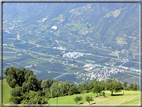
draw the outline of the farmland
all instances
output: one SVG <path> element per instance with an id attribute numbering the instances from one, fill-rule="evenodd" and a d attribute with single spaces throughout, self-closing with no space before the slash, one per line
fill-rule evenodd
<path id="1" fill-rule="evenodd" d="M 14 44 L 15 47 L 13 48 L 6 46 L 5 47 L 3 51 L 4 68 L 2 69 L 5 70 L 7 66 L 8 67 L 13 66 L 21 68 L 26 67 L 26 69 L 32 69 L 36 76 L 39 80 L 41 79 L 45 80 L 46 79 L 52 79 L 52 78 L 56 79 L 60 81 L 67 81 L 71 83 L 79 82 L 79 83 L 83 82 L 85 78 L 87 79 L 84 81 L 89 81 L 91 80 L 87 80 L 88 77 L 85 76 L 89 74 L 88 73 L 94 72 L 96 73 L 102 69 L 104 65 L 108 62 L 110 63 L 114 57 L 114 52 L 111 51 L 104 48 L 94 48 L 94 51 L 90 50 L 89 49 L 87 53 L 85 50 L 78 49 L 80 50 L 76 50 L 76 52 L 79 52 L 84 54 L 83 56 L 76 59 L 75 59 L 63 57 L 62 58 L 63 52 L 70 52 L 69 50 L 65 50 L 65 51 L 59 49 L 49 48 L 50 47 L 47 48 L 42 45 L 37 45 L 40 47 L 37 47 L 36 43 L 34 44 L 31 42 L 27 43 L 23 41 L 24 43 L 21 44 L 24 46 L 26 46 L 26 48 L 18 47 L 17 46 L 20 41 L 16 41 L 17 45 Z M 108 75 L 108 78 L 117 78 L 118 80 L 122 80 L 121 79 L 119 75 L 125 75 L 125 79 L 130 80 L 129 77 L 132 80 L 137 81 L 139 77 L 138 76 L 138 75 L 135 76 L 124 73 L 125 74 L 119 73 L 121 74 L 113 74 L 109 77 Z M 124 64 L 121 62 L 116 60 L 115 65 L 116 66 L 120 66 L 118 65 L 123 64 L 123 66 L 130 67 L 138 68 L 139 66 L 137 63 L 133 64 L 133 62 L 128 62 Z M 84 67 L 85 64 L 89 64 L 90 63 L 95 64 L 99 64 L 100 66 L 100 68 L 91 70 L 90 71 L 86 71 Z M 78 75 L 74 74 L 78 72 L 79 73 Z"/>

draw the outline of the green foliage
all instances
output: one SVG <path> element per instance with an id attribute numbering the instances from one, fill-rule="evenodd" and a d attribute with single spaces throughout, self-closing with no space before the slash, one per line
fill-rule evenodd
<path id="1" fill-rule="evenodd" d="M 73 93 L 70 89 L 68 92 L 68 95 L 73 95 Z"/>
<path id="2" fill-rule="evenodd" d="M 69 93 L 68 94 L 70 95 L 78 93 L 78 89 L 74 86 L 73 86 L 69 89 Z"/>
<path id="3" fill-rule="evenodd" d="M 52 85 L 56 80 L 54 80 L 48 79 L 50 80 L 46 79 L 48 80 L 43 80 L 41 84 L 41 87 L 44 91 L 46 88 L 50 88 Z"/>
<path id="4" fill-rule="evenodd" d="M 86 92 L 89 92 L 89 88 L 87 84 L 85 87 Z"/>
<path id="5" fill-rule="evenodd" d="M 87 96 L 86 99 L 86 100 L 90 105 L 90 101 L 94 101 L 92 97 Z"/>
<path id="6" fill-rule="evenodd" d="M 10 99 L 10 101 L 14 103 L 15 104 L 20 104 L 21 100 L 22 102 L 22 97 L 18 96 L 12 96 Z"/>
<path id="7" fill-rule="evenodd" d="M 76 103 L 77 105 L 77 102 L 82 100 L 82 99 L 81 95 L 80 97 L 76 96 L 74 99 L 74 100 Z"/>
<path id="8" fill-rule="evenodd" d="M 124 83 L 124 87 L 127 87 L 127 84 L 129 83 L 125 82 Z"/>
<path id="9" fill-rule="evenodd" d="M 22 85 L 25 80 L 24 76 L 24 72 L 20 69 L 17 69 L 16 72 L 16 77 L 17 75 L 16 79 L 19 86 L 23 86 Z"/>
<path id="10" fill-rule="evenodd" d="M 24 82 L 22 86 L 22 91 L 23 93 L 28 92 L 29 92 L 28 84 Z"/>
<path id="11" fill-rule="evenodd" d="M 23 104 L 48 104 L 48 100 L 47 102 L 48 99 L 44 97 L 42 92 L 38 91 L 37 93 L 31 92 L 33 93 L 28 93 L 26 92 L 23 96 L 23 100 L 20 102 Z"/>
<path id="12" fill-rule="evenodd" d="M 124 87 L 125 90 L 130 90 L 130 88 L 128 87 Z"/>
<path id="13" fill-rule="evenodd" d="M 17 82 L 16 79 L 13 78 L 12 81 L 11 80 L 9 86 L 13 88 L 15 87 Z"/>
<path id="14" fill-rule="evenodd" d="M 102 95 L 105 96 L 105 92 L 102 92 Z"/>
<path id="15" fill-rule="evenodd" d="M 120 85 L 122 84 L 114 79 L 113 80 L 109 79 L 106 81 L 105 89 L 106 87 L 106 91 L 107 90 L 111 91 L 111 94 L 112 96 L 114 91 L 117 92 L 121 91 L 122 86 Z"/>
<path id="16" fill-rule="evenodd" d="M 34 90 L 35 90 L 35 86 L 36 87 L 39 87 L 38 81 L 35 77 L 33 73 L 33 71 L 29 70 L 24 69 L 26 68 L 21 69 L 13 67 L 9 67 L 11 68 L 7 68 L 5 71 L 6 77 L 5 75 L 6 80 L 10 87 L 14 88 L 16 86 L 22 86 L 22 85 L 24 82 L 27 83 L 28 86 L 30 86 L 29 89 Z M 28 83 L 26 82 L 30 82 L 30 84 Z M 34 88 L 30 88 L 30 87 L 34 87 Z"/>
<path id="17" fill-rule="evenodd" d="M 78 91 L 81 93 L 83 93 L 84 89 L 82 85 L 80 83 L 77 87 Z"/>
<path id="18" fill-rule="evenodd" d="M 92 90 L 93 93 L 97 93 L 97 97 L 99 92 L 100 94 L 102 90 L 100 86 L 100 85 L 97 84 L 97 86 L 96 84 Z"/>
<path id="19" fill-rule="evenodd" d="M 22 94 L 22 88 L 20 87 L 15 87 L 17 88 L 13 88 L 11 91 L 11 95 L 15 97 L 16 96 L 21 96 Z"/>
<path id="20" fill-rule="evenodd" d="M 28 85 L 29 90 L 37 91 L 38 89 L 38 78 L 37 80 L 34 74 L 33 76 L 29 76 L 27 83 Z"/>
<path id="21" fill-rule="evenodd" d="M 133 89 L 133 84 L 131 82 L 129 85 L 130 90 L 131 89 Z"/>
<path id="22" fill-rule="evenodd" d="M 135 83 L 133 84 L 133 88 L 135 91 L 139 88 L 137 88 L 137 83 Z"/>

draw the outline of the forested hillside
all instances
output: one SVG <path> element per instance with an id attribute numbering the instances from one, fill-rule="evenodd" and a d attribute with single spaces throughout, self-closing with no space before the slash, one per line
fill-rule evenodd
<path id="1" fill-rule="evenodd" d="M 100 95 L 105 96 L 105 90 L 109 90 L 111 96 L 115 96 L 114 92 L 120 92 L 124 87 L 125 89 L 126 90 L 138 90 L 137 84 L 136 83 L 132 84 L 128 87 L 127 86 L 127 82 L 124 83 L 124 86 L 118 81 L 109 79 L 105 82 L 106 81 L 97 81 L 95 78 L 93 81 L 85 83 L 79 84 L 77 87 L 67 82 L 57 81 L 52 79 L 46 80 L 41 80 L 39 81 L 35 76 L 31 70 L 21 69 L 13 67 L 12 67 L 5 69 L 5 73 L 6 75 L 4 81 L 3 81 L 4 83 L 6 78 L 6 81 L 11 88 L 6 88 L 6 86 L 2 87 L 8 91 L 7 93 L 12 94 L 7 96 L 9 97 L 10 96 L 11 98 L 6 102 L 17 104 L 48 104 L 48 100 L 51 98 L 58 97 L 69 96 L 75 94 L 82 94 L 92 92 L 100 96 Z M 80 101 L 78 98 L 74 101 Z M 94 101 L 89 99 L 85 101 Z M 5 98 L 6 96 L 3 96 L 3 98 Z M 5 99 L 2 100 L 4 100 L 5 103 Z"/>

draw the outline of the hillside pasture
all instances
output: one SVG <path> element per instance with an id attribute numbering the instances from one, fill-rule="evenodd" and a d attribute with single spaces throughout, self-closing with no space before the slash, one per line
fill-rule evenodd
<path id="1" fill-rule="evenodd" d="M 58 97 L 58 104 L 76 104 L 74 100 L 75 97 L 78 96 L 82 96 L 83 100 L 81 100 L 81 101 L 77 103 L 77 105 L 86 104 L 84 105 L 89 105 L 89 103 L 85 101 L 87 95 L 88 96 L 93 97 L 94 101 L 91 101 L 90 104 L 93 105 L 114 104 L 114 105 L 117 104 L 139 104 L 139 98 L 140 100 L 139 96 L 140 98 L 139 93 L 139 91 L 124 91 L 124 96 L 122 95 L 123 93 L 123 91 L 116 93 L 114 93 L 114 96 L 110 96 L 110 91 L 105 91 L 105 97 L 99 96 L 100 97 L 96 97 L 96 94 L 91 93 L 79 94 L 73 95 L 62 97 Z M 49 100 L 49 104 L 56 104 L 57 98 L 52 98 L 50 99 Z"/>
<path id="2" fill-rule="evenodd" d="M 7 84 L 6 79 L 3 79 L 3 104 L 10 104 L 10 100 L 9 102 L 11 95 L 10 91 L 13 89 Z M 1 79 L 0 81 L 0 86 L 1 84 Z"/>

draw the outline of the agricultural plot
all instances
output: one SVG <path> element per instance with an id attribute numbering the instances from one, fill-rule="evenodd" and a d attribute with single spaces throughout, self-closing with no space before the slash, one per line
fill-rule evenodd
<path id="1" fill-rule="evenodd" d="M 84 66 L 84 63 L 78 62 L 74 60 L 68 60 L 69 65 L 70 64 L 73 64 L 79 66 Z"/>
<path id="2" fill-rule="evenodd" d="M 109 61 L 111 59 L 109 58 L 101 57 L 88 55 L 86 55 L 80 58 L 77 58 L 83 61 L 86 60 L 91 60 L 96 62 L 97 63 L 101 63 L 101 64 Z"/>
<path id="3" fill-rule="evenodd" d="M 41 71 L 34 69 L 29 69 L 32 70 L 35 75 L 42 72 L 43 71 Z"/>
<path id="4" fill-rule="evenodd" d="M 3 56 L 3 60 L 13 59 L 12 58 L 14 57 L 12 56 Z"/>
<path id="5" fill-rule="evenodd" d="M 127 83 L 128 81 L 128 84 L 135 82 L 133 81 L 137 82 L 135 81 L 139 82 L 139 76 L 137 75 L 133 75 L 133 73 L 131 74 L 132 73 L 123 72 L 125 73 L 112 74 L 108 77 L 112 79 L 115 78 L 117 78 L 119 82 L 120 81 L 123 81 L 123 76 L 124 78 L 124 79 Z"/>
<path id="6" fill-rule="evenodd" d="M 49 69 L 56 67 L 52 64 L 53 63 L 48 62 L 44 63 L 39 64 L 45 66 Z"/>
<path id="7" fill-rule="evenodd" d="M 30 64 L 36 64 L 45 63 L 46 61 L 38 59 L 33 59 L 27 62 L 24 63 L 28 64 L 32 65 Z"/>
<path id="8" fill-rule="evenodd" d="M 67 71 L 61 68 L 56 68 L 58 67 L 50 69 L 52 71 L 60 73 L 66 73 Z"/>
<path id="9" fill-rule="evenodd" d="M 28 55 L 26 56 L 17 58 L 14 60 L 13 61 L 18 63 L 31 59 L 36 59 Z"/>
<path id="10" fill-rule="evenodd" d="M 106 50 L 99 48 L 95 48 L 91 49 L 87 49 L 87 51 L 85 50 L 80 50 L 82 49 L 76 50 L 75 49 L 76 52 L 89 53 L 95 54 L 99 53 L 100 55 L 100 53 L 105 54 L 106 54 L 106 55 L 111 53 L 111 51 L 110 50 Z"/>
<path id="11" fill-rule="evenodd" d="M 63 51 L 56 49 L 47 48 L 41 47 L 35 47 L 30 50 L 33 51 L 43 53 L 47 53 L 53 55 L 58 55 Z"/>
<path id="12" fill-rule="evenodd" d="M 123 64 L 123 66 L 131 68 L 134 68 L 139 69 L 139 63 L 130 62 L 126 62 L 128 63 Z"/>
<path id="13" fill-rule="evenodd" d="M 124 63 L 122 62 L 118 62 L 114 64 L 116 65 L 114 66 L 118 66 Z"/>
<path id="14" fill-rule="evenodd" d="M 57 81 L 61 81 L 65 82 L 66 81 L 70 83 L 77 80 L 76 79 L 75 77 L 77 77 L 73 74 L 65 74 L 63 75 L 58 78 L 56 78 Z"/>
<path id="15" fill-rule="evenodd" d="M 3 44 L 12 44 L 12 42 L 14 42 L 16 38 L 14 39 L 3 38 Z"/>
<path id="16" fill-rule="evenodd" d="M 135 61 L 140 62 L 140 56 L 138 55 L 134 57 L 136 58 L 134 59 L 130 59 L 130 61 Z"/>
<path id="17" fill-rule="evenodd" d="M 129 77 L 131 78 L 127 78 L 128 83 L 133 83 L 138 82 L 137 86 L 138 84 L 139 86 L 140 81 L 139 83 L 139 78 L 133 77 Z"/>
<path id="18" fill-rule="evenodd" d="M 119 57 L 126 58 L 128 56 L 124 53 L 118 53 L 119 55 Z"/>
<path id="19" fill-rule="evenodd" d="M 126 43 L 125 38 L 119 37 L 116 38 L 118 44 L 127 44 L 127 41 Z"/>
<path id="20" fill-rule="evenodd" d="M 43 72 L 41 73 L 36 74 L 36 78 L 38 78 L 38 80 L 39 80 L 52 79 L 60 75 L 59 73 L 55 73 L 53 72 L 49 73 L 45 72 Z"/>
<path id="21" fill-rule="evenodd" d="M 58 63 L 54 63 L 46 62 L 47 63 L 43 63 L 39 65 L 40 67 L 45 66 L 44 68 L 48 69 L 48 70 L 60 73 L 64 73 L 68 71 L 65 70 L 66 68 L 67 67 L 62 64 Z"/>
<path id="22" fill-rule="evenodd" d="M 7 57 L 6 56 L 14 57 L 15 53 L 11 53 L 7 52 L 8 53 L 4 52 L 3 55 L 3 56 Z"/>
<path id="23" fill-rule="evenodd" d="M 74 73 L 75 72 L 86 73 L 87 71 L 82 68 L 71 67 L 70 70 Z M 69 73 L 70 73 L 70 72 L 69 71 Z"/>
<path id="24" fill-rule="evenodd" d="M 28 44 L 30 43 L 26 43 L 24 44 L 14 44 L 14 46 L 20 49 L 28 49 L 34 46 L 35 45 Z"/>
<path id="25" fill-rule="evenodd" d="M 6 52 L 4 53 L 9 53 L 16 52 L 16 50 L 11 49 L 7 48 L 3 48 L 3 53 Z"/>

